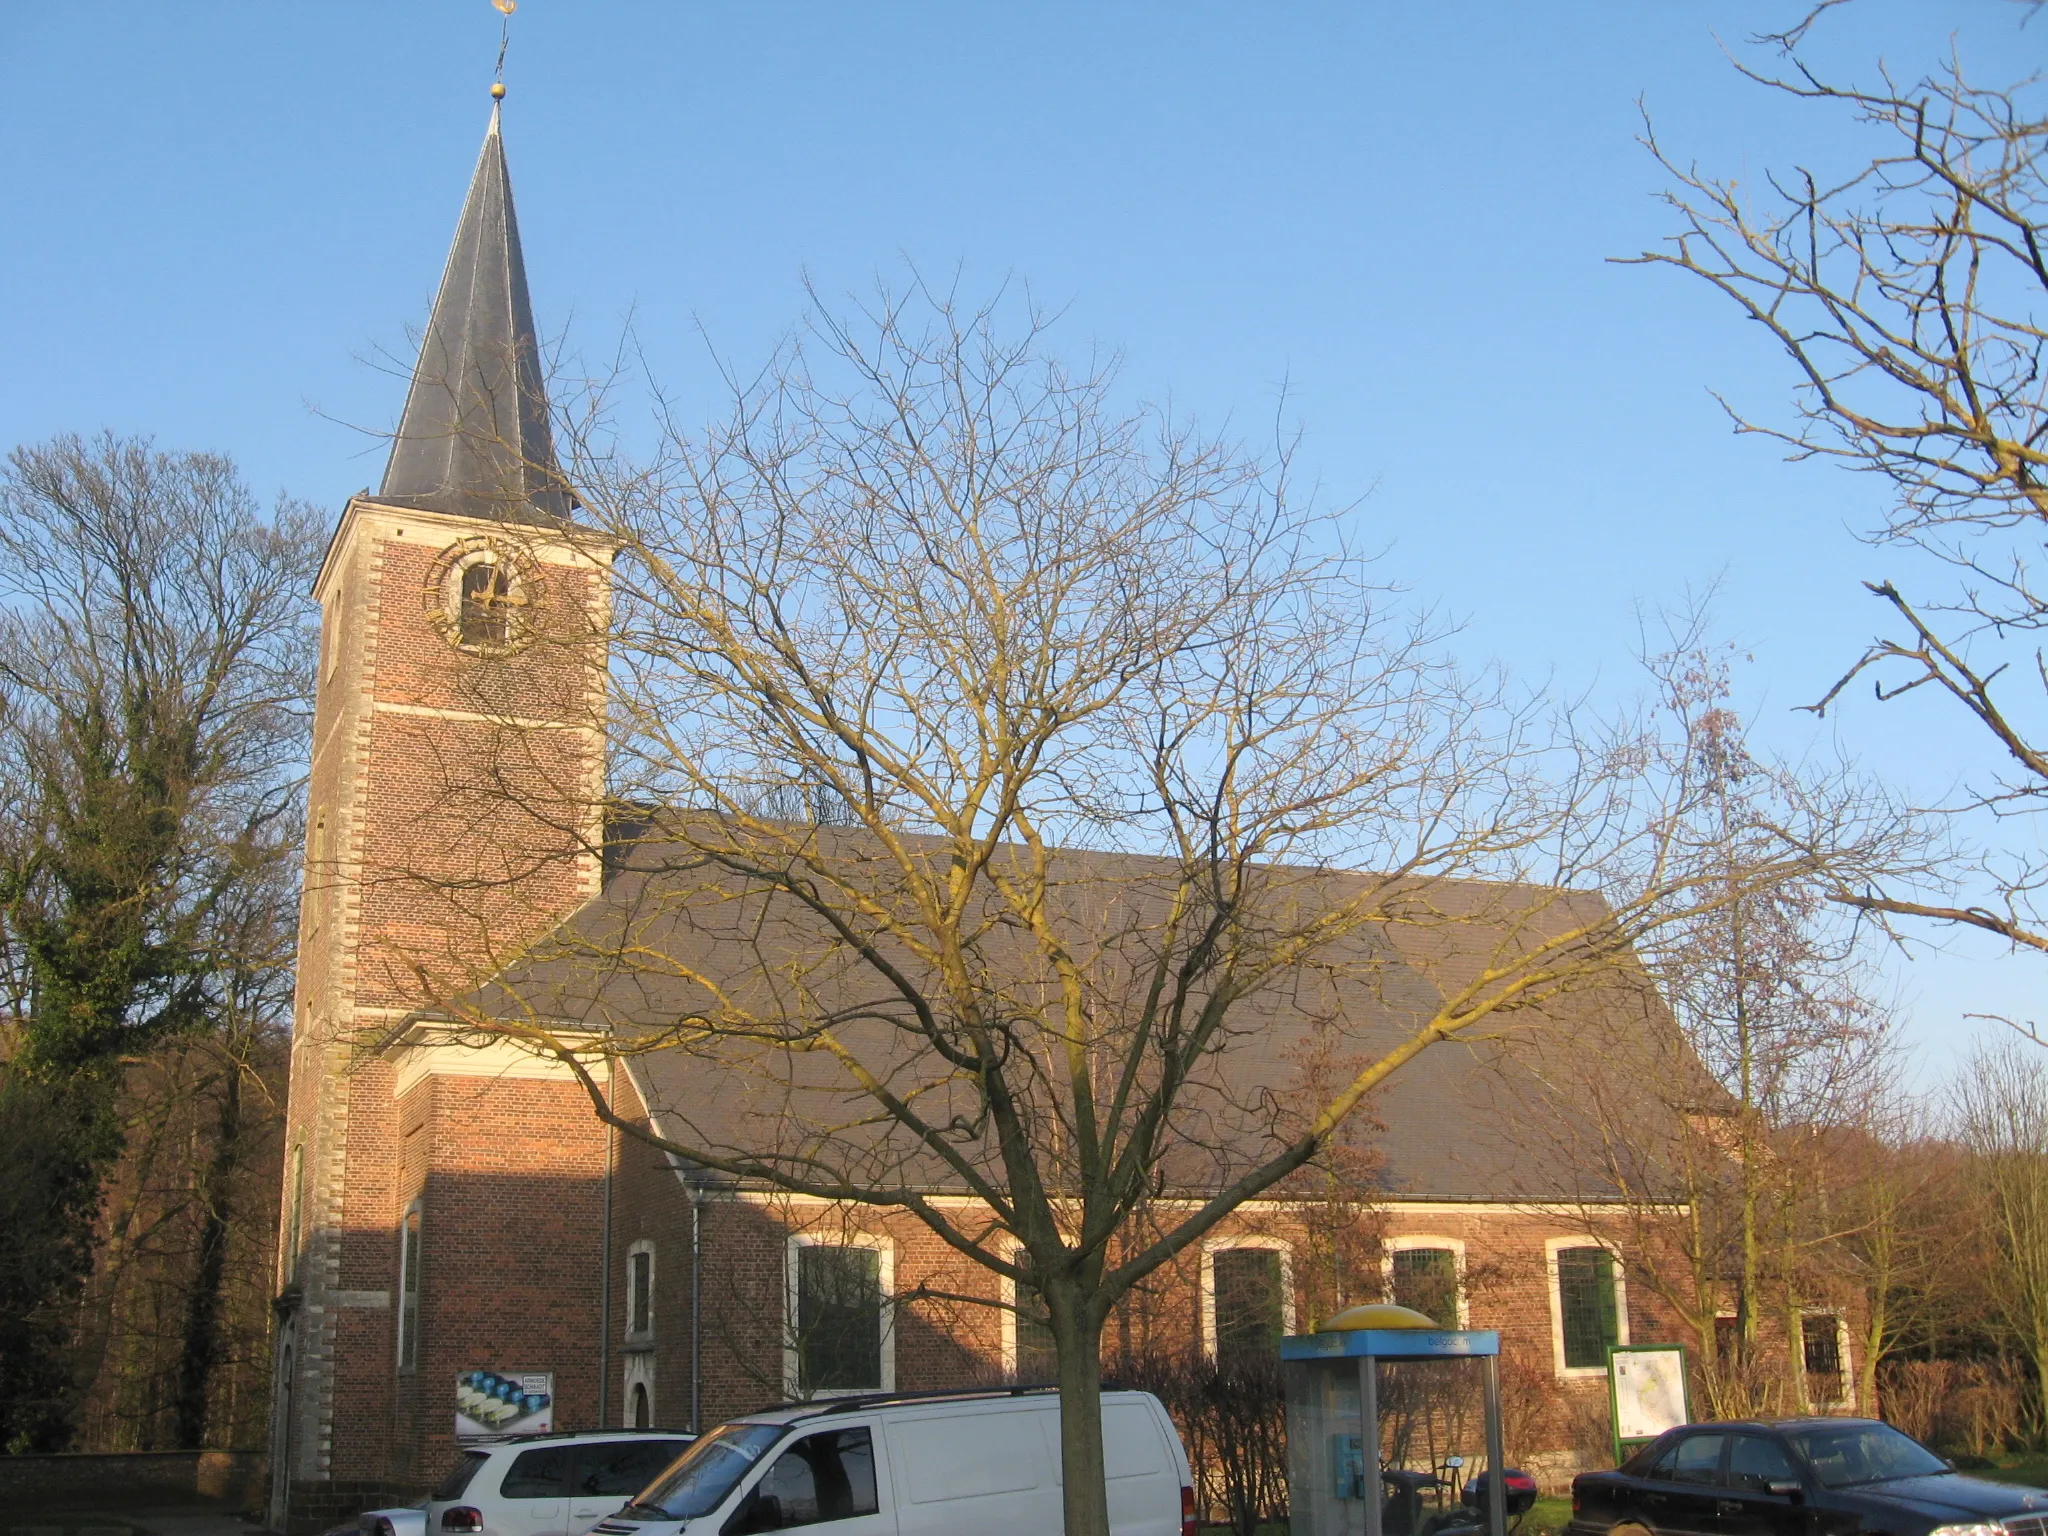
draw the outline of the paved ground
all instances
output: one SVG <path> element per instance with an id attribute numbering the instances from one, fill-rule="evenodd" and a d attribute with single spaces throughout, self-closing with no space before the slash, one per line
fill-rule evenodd
<path id="1" fill-rule="evenodd" d="M 101 1510 L 45 1510 L 0 1513 L 0 1536 L 262 1536 L 262 1528 L 224 1509 L 203 1508 L 187 1504 L 172 1509 L 112 1508 Z"/>

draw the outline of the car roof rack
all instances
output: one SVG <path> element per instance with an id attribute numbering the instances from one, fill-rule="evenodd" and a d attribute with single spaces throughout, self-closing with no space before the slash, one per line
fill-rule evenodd
<path id="1" fill-rule="evenodd" d="M 535 1444 L 600 1435 L 691 1436 L 699 1433 L 686 1428 L 665 1426 L 629 1427 L 631 1426 L 507 1433 L 464 1437 L 457 1445 L 458 1450 L 480 1450 L 497 1446 Z"/>
<path id="2" fill-rule="evenodd" d="M 1058 1384 L 1050 1382 L 976 1386 L 858 1394 L 821 1400 L 785 1401 L 738 1415 L 734 1419 L 745 1419 L 761 1414 L 800 1410 L 798 1417 L 813 1418 L 840 1412 L 863 1411 L 870 1408 L 901 1403 L 992 1398 L 1006 1398 L 1059 1393 Z M 1103 1380 L 1100 1385 L 1101 1392 L 1129 1390 L 1120 1381 Z"/>

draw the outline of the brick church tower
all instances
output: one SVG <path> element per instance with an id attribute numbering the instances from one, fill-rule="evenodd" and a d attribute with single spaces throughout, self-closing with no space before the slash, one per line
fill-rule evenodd
<path id="1" fill-rule="evenodd" d="M 437 1476 L 452 1447 L 457 1376 L 474 1370 L 552 1375 L 556 1424 L 575 1428 L 600 1422 L 601 1280 L 610 1145 L 581 1088 L 560 1071 L 506 1046 L 473 1050 L 452 1039 L 437 1004 L 467 991 L 598 891 L 608 547 L 571 521 L 576 504 L 557 468 L 499 120 L 495 104 L 381 487 L 343 509 L 315 591 L 323 610 L 281 1223 L 271 1523 L 306 1530 Z"/>

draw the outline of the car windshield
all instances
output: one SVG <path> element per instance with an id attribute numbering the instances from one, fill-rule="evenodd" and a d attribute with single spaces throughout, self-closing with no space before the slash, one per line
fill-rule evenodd
<path id="1" fill-rule="evenodd" d="M 695 1518 L 714 1510 L 759 1459 L 786 1431 L 782 1425 L 741 1423 L 726 1425 L 694 1443 L 678 1461 L 635 1499 L 632 1510 L 679 1520 Z"/>
<path id="2" fill-rule="evenodd" d="M 1913 1439 L 1885 1424 L 1854 1423 L 1795 1432 L 1790 1437 L 1807 1459 L 1817 1480 L 1825 1487 L 1839 1488 L 1950 1472 L 1948 1465 Z"/>

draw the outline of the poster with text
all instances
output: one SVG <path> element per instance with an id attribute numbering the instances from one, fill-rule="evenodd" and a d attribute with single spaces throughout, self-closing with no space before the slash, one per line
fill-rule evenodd
<path id="1" fill-rule="evenodd" d="M 553 1429 L 553 1373 L 507 1372 L 474 1369 L 459 1376 L 456 1391 L 456 1438 L 466 1439 L 513 1434 L 549 1432 Z"/>

